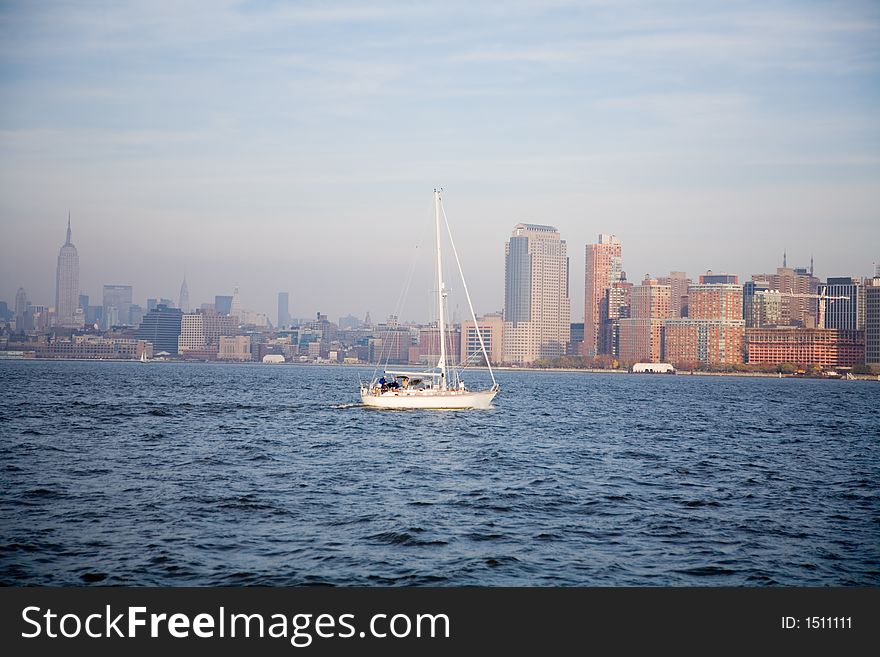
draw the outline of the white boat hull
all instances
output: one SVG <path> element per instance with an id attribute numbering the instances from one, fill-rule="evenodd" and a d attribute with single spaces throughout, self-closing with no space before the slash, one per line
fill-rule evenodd
<path id="1" fill-rule="evenodd" d="M 474 391 L 462 391 L 456 390 L 438 391 L 424 391 L 426 390 L 388 392 L 377 394 L 367 388 L 361 388 L 361 398 L 364 405 L 377 408 L 396 409 L 488 409 L 498 390 Z"/>

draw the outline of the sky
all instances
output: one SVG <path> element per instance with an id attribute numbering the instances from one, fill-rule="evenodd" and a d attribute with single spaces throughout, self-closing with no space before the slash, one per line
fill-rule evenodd
<path id="1" fill-rule="evenodd" d="M 444 188 L 444 201 L 477 314 L 502 309 L 504 300 L 504 246 L 516 222 L 553 224 L 569 246 L 573 322 L 583 318 L 584 247 L 602 233 L 617 234 L 623 245 L 623 266 L 631 282 L 681 269 L 694 278 L 708 269 L 748 276 L 780 267 L 784 250 L 792 267 L 814 262 L 817 276 L 870 275 L 880 259 L 880 5 L 875 2 L 659 2 L 532 0 L 500 2 L 210 2 L 149 0 L 144 2 L 0 2 L 0 299 L 11 304 L 20 285 L 33 304 L 54 305 L 56 261 L 70 212 L 83 292 L 99 304 L 102 284 L 132 284 L 135 302 L 177 295 L 185 275 L 193 305 L 239 288 L 244 308 L 275 316 L 277 291 L 289 291 L 293 317 L 400 314 L 403 319 L 428 320 L 429 274 L 413 276 L 406 300 L 399 302 L 411 263 L 428 258 L 433 188 Z"/>

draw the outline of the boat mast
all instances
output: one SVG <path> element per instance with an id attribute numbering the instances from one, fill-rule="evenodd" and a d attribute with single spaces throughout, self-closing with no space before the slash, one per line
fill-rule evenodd
<path id="1" fill-rule="evenodd" d="M 468 304 L 481 349 L 483 355 L 492 381 L 493 387 L 498 385 L 494 375 L 488 354 L 485 347 L 485 343 L 475 313 L 466 282 L 449 223 L 445 211 L 441 208 L 449 239 L 459 272 L 463 288 Z"/>
<path id="2" fill-rule="evenodd" d="M 440 190 L 434 189 L 435 213 L 435 225 L 437 256 L 438 298 L 439 313 L 438 316 L 440 348 L 440 359 L 439 366 L 441 370 L 440 389 L 447 390 L 447 373 L 445 339 L 444 302 L 444 289 L 442 271 L 440 220 Z"/>

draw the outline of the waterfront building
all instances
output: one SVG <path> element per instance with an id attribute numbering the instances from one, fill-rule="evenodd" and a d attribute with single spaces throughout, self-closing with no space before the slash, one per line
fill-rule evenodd
<path id="1" fill-rule="evenodd" d="M 440 351 L 439 328 L 432 327 L 418 329 L 418 344 L 410 346 L 408 353 L 408 363 L 413 364 L 423 364 L 433 368 L 440 359 Z M 446 327 L 446 343 L 445 347 L 447 362 L 456 363 L 460 362 L 462 341 L 460 329 L 456 327 Z"/>
<path id="2" fill-rule="evenodd" d="M 688 318 L 672 318 L 665 323 L 664 338 L 664 359 L 676 365 L 692 365 L 698 363 L 713 365 L 737 364 L 743 362 L 743 340 L 745 328 L 743 317 L 743 286 L 731 283 L 703 283 L 688 286 Z"/>
<path id="3" fill-rule="evenodd" d="M 782 325 L 782 294 L 777 290 L 771 290 L 768 281 L 749 281 L 743 284 L 743 317 L 747 327 L 757 327 Z"/>
<path id="4" fill-rule="evenodd" d="M 128 285 L 103 285 L 103 310 L 102 314 L 103 320 L 103 328 L 106 330 L 121 323 L 128 323 L 130 315 L 130 310 L 132 303 L 132 286 Z"/>
<path id="5" fill-rule="evenodd" d="M 559 231 L 553 226 L 520 223 L 515 226 L 510 239 L 505 245 L 505 299 L 502 352 L 505 363 L 528 364 L 540 359 L 552 359 L 564 356 L 570 337 L 569 265 L 566 242 L 560 239 Z"/>
<path id="6" fill-rule="evenodd" d="M 785 325 L 816 327 L 818 311 L 817 299 L 812 297 L 818 293 L 819 279 L 812 275 L 812 269 L 798 268 L 794 269 L 783 266 L 777 269 L 775 274 L 756 274 L 752 276 L 752 281 L 764 281 L 769 284 L 769 289 L 778 291 L 782 293 L 781 315 L 780 324 Z"/>
<path id="7" fill-rule="evenodd" d="M 405 364 L 409 362 L 410 356 L 410 348 L 413 346 L 409 331 L 405 329 L 396 328 L 382 332 L 382 337 L 368 338 L 368 361 L 377 364 Z"/>
<path id="8" fill-rule="evenodd" d="M 666 321 L 664 329 L 664 359 L 680 368 L 702 363 L 714 366 L 743 363 L 743 353 L 744 322 L 736 322 L 701 320 L 688 318 L 677 318 Z"/>
<path id="9" fill-rule="evenodd" d="M 181 331 L 182 311 L 177 308 L 172 308 L 164 304 L 159 304 L 145 315 L 139 326 L 137 337 L 142 340 L 148 341 L 152 343 L 156 352 L 166 352 L 177 356 Z"/>
<path id="10" fill-rule="evenodd" d="M 676 271 L 672 271 L 669 276 L 657 278 L 659 284 L 670 286 L 670 317 L 675 318 L 687 316 L 687 306 L 688 302 L 687 291 L 692 282 L 687 276 L 685 272 Z"/>
<path id="11" fill-rule="evenodd" d="M 279 328 L 289 327 L 291 324 L 291 318 L 289 312 L 289 292 L 278 292 L 277 326 Z"/>
<path id="12" fill-rule="evenodd" d="M 688 289 L 688 317 L 692 319 L 743 321 L 743 305 L 742 301 L 743 291 L 742 285 L 723 283 L 690 285 Z"/>
<path id="13" fill-rule="evenodd" d="M 51 358 L 137 360 L 144 356 L 148 359 L 153 357 L 154 349 L 151 343 L 143 340 L 123 338 L 112 338 L 87 334 L 69 337 L 39 344 L 35 348 L 35 355 L 39 358 Z"/>
<path id="14" fill-rule="evenodd" d="M 181 328 L 178 340 L 178 351 L 182 356 L 188 351 L 204 350 L 206 343 L 204 335 L 204 312 L 193 313 L 183 314 L 181 318 Z"/>
<path id="15" fill-rule="evenodd" d="M 78 252 L 71 240 L 71 225 L 69 216 L 65 243 L 60 249 L 57 261 L 56 275 L 55 324 L 62 327 L 77 328 L 82 327 L 82 314 L 76 313 L 79 307 L 79 263 Z"/>
<path id="16" fill-rule="evenodd" d="M 503 313 L 489 313 L 478 318 L 475 325 L 472 319 L 462 322 L 460 332 L 461 341 L 459 349 L 461 364 L 485 365 L 485 360 L 483 356 L 478 333 L 476 327 L 479 327 L 479 334 L 482 335 L 483 343 L 491 364 L 501 363 L 503 359 Z"/>
<path id="17" fill-rule="evenodd" d="M 619 360 L 626 364 L 632 364 L 638 362 L 651 362 L 656 363 L 662 361 L 662 332 L 664 320 L 645 318 L 627 318 L 619 320 L 618 341 Z"/>
<path id="18" fill-rule="evenodd" d="M 397 316 L 391 314 L 384 323 L 380 323 L 368 331 L 366 356 L 368 361 L 379 365 L 390 364 L 407 364 L 410 360 L 410 347 L 417 346 L 418 334 L 413 335 L 408 328 L 400 325 Z M 316 328 L 312 329 L 320 338 L 324 330 L 329 324 L 326 316 L 318 312 L 318 321 L 312 323 Z"/>
<path id="19" fill-rule="evenodd" d="M 202 315 L 203 319 L 203 329 L 206 345 L 216 347 L 219 343 L 219 337 L 234 335 L 237 329 L 237 324 L 234 316 L 224 316 L 214 313 L 206 313 Z"/>
<path id="20" fill-rule="evenodd" d="M 235 334 L 237 327 L 237 322 L 234 317 L 210 312 L 195 312 L 181 315 L 181 331 L 178 340 L 178 352 L 181 357 L 191 356 L 203 359 L 207 353 L 216 356 L 219 348 L 219 337 L 224 336 L 230 336 Z"/>
<path id="21" fill-rule="evenodd" d="M 324 351 L 324 345 L 323 341 L 316 341 L 308 343 L 307 352 L 308 357 L 312 359 L 316 359 L 321 358 Z"/>
<path id="22" fill-rule="evenodd" d="M 238 335 L 234 336 L 220 336 L 217 358 L 219 360 L 236 361 L 243 362 L 252 360 L 251 347 L 251 336 L 245 335 Z"/>
<path id="23" fill-rule="evenodd" d="M 585 283 L 583 355 L 589 359 L 599 353 L 600 333 L 603 321 L 602 304 L 608 288 L 614 283 L 622 280 L 622 245 L 615 235 L 599 234 L 597 244 L 587 244 L 585 248 Z"/>
<path id="24" fill-rule="evenodd" d="M 602 319 L 599 337 L 599 353 L 619 356 L 619 320 L 629 318 L 631 314 L 632 293 L 633 285 L 625 280 L 625 274 L 621 273 L 621 280 L 614 282 L 607 288 L 600 312 Z"/>
<path id="25" fill-rule="evenodd" d="M 670 306 L 671 286 L 660 284 L 657 279 L 646 277 L 642 284 L 633 287 L 631 293 L 630 318 L 619 318 L 619 333 L 618 342 L 619 358 L 623 363 L 650 362 L 661 362 L 663 356 L 662 349 L 662 336 L 663 324 L 670 316 Z"/>
<path id="26" fill-rule="evenodd" d="M 749 363 L 772 364 L 791 363 L 796 365 L 839 366 L 855 366 L 865 362 L 865 337 L 863 331 L 783 326 L 746 329 L 746 354 Z"/>
<path id="27" fill-rule="evenodd" d="M 826 284 L 820 284 L 818 289 L 820 326 L 826 328 L 857 330 L 865 330 L 865 286 L 860 278 L 852 277 L 828 277 Z"/>
<path id="28" fill-rule="evenodd" d="M 865 280 L 865 363 L 871 365 L 880 365 L 880 269 L 873 278 Z"/>

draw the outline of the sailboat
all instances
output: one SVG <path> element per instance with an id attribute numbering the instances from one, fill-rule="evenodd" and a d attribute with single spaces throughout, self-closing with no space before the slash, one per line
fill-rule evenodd
<path id="1" fill-rule="evenodd" d="M 440 190 L 434 190 L 438 321 L 440 354 L 437 366 L 429 371 L 397 371 L 385 370 L 383 375 L 360 387 L 360 394 L 363 404 L 370 407 L 390 409 L 484 409 L 489 408 L 493 399 L 499 391 L 471 301 L 448 221 L 445 223 L 478 339 L 493 385 L 486 390 L 469 390 L 461 379 L 459 370 L 447 364 L 446 337 L 445 299 L 447 295 L 443 279 L 440 223 L 441 207 Z"/>

